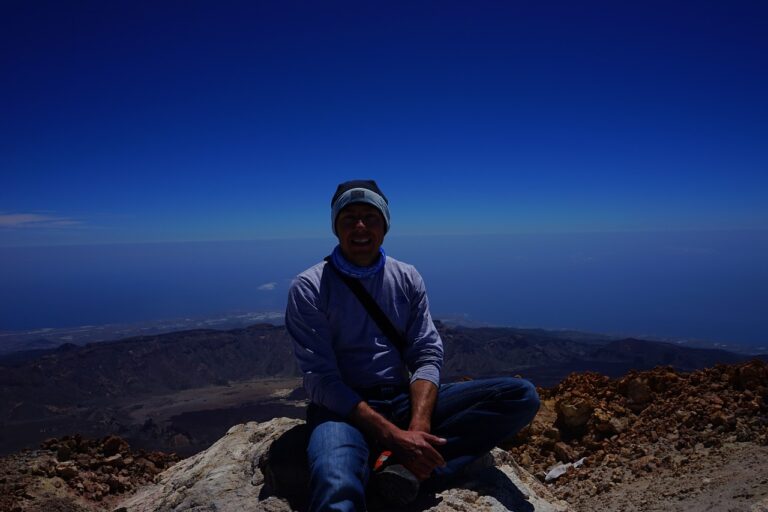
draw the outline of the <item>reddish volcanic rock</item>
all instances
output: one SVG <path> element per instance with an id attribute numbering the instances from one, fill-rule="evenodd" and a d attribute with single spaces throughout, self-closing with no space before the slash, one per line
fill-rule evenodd
<path id="1" fill-rule="evenodd" d="M 660 468 L 680 468 L 702 457 L 726 443 L 747 442 L 768 446 L 768 363 L 756 360 L 738 365 L 722 365 L 690 373 L 682 373 L 666 366 L 643 372 L 634 371 L 615 381 L 594 373 L 572 374 L 552 389 L 539 389 L 543 407 L 532 426 L 519 435 L 509 449 L 525 468 L 542 479 L 550 467 L 558 462 L 570 462 L 586 456 L 586 466 L 570 470 L 554 482 L 563 497 L 583 495 L 591 496 L 610 490 L 613 485 L 626 482 Z"/>
<path id="2" fill-rule="evenodd" d="M 62 503 L 72 501 L 72 510 L 84 510 L 73 503 L 79 499 L 95 502 L 100 502 L 154 481 L 155 474 L 179 460 L 176 455 L 157 452 L 147 453 L 141 450 L 133 454 L 127 442 L 120 437 L 110 436 L 100 440 L 89 440 L 77 435 L 56 439 L 48 439 L 42 443 L 41 450 L 24 452 L 0 459 L 0 468 L 4 468 L 4 474 L 13 476 L 0 482 L 0 510 L 27 510 L 30 503 L 38 502 L 42 506 L 33 509 L 44 509 L 45 498 L 36 499 L 28 490 L 53 488 L 58 494 L 54 501 Z M 39 478 L 51 481 L 49 485 L 40 485 Z M 69 496 L 65 491 L 66 487 L 71 491 Z"/>

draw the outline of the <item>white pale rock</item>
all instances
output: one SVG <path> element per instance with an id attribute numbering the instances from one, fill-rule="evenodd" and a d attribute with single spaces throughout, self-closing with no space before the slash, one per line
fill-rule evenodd
<path id="1" fill-rule="evenodd" d="M 260 499 L 264 477 L 257 463 L 272 443 L 284 433 L 303 421 L 293 419 L 277 418 L 263 423 L 250 422 L 232 427 L 223 438 L 206 450 L 176 464 L 160 474 L 157 483 L 141 488 L 137 493 L 118 504 L 116 508 L 124 507 L 128 512 L 198 511 L 243 512 L 257 511 L 272 512 L 293 511 L 286 500 L 273 496 Z M 471 510 L 481 512 L 525 511 L 530 512 L 566 512 L 570 510 L 566 503 L 558 500 L 535 478 L 517 465 L 507 452 L 497 449 L 492 452 L 496 466 L 480 472 L 457 488 L 449 489 L 434 496 L 420 499 L 411 511 L 455 512 Z"/>

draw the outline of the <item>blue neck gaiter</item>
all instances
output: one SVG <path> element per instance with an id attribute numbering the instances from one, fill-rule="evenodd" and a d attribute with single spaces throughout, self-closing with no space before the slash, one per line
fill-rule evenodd
<path id="1" fill-rule="evenodd" d="M 348 261 L 343 255 L 341 251 L 340 245 L 337 245 L 331 255 L 332 264 L 343 273 L 349 276 L 357 279 L 370 277 L 382 270 L 385 264 L 386 255 L 383 247 L 380 247 L 380 256 L 376 262 L 371 266 L 367 267 L 359 267 Z"/>

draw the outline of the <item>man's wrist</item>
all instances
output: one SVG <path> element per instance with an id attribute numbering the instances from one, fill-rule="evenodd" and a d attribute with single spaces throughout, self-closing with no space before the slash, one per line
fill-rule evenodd
<path id="1" fill-rule="evenodd" d="M 421 379 L 417 379 L 412 382 L 410 387 L 411 403 L 411 419 L 409 423 L 409 430 L 431 433 L 431 418 L 436 402 L 438 389 L 436 385 L 430 381 Z"/>
<path id="2" fill-rule="evenodd" d="M 431 421 L 428 419 L 421 419 L 415 418 L 411 420 L 409 425 L 408 430 L 415 431 L 419 431 L 429 433 L 431 432 Z"/>

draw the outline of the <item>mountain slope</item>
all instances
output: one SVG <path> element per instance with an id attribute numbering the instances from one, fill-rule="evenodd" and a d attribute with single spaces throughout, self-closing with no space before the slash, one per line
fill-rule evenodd
<path id="1" fill-rule="evenodd" d="M 268 406 L 256 396 L 245 393 L 236 402 L 229 398 L 235 394 L 234 384 L 280 378 L 297 379 L 300 375 L 293 356 L 291 343 L 285 327 L 260 324 L 228 331 L 192 330 L 77 346 L 68 343 L 55 349 L 13 354 L 0 358 L 0 422 L 5 426 L 0 441 L 0 453 L 39 443 L 49 431 L 61 436 L 74 430 L 97 436 L 115 430 L 126 435 L 144 437 L 148 428 L 161 446 L 181 429 L 188 438 L 197 437 L 193 450 L 203 448 L 207 439 L 194 432 L 196 426 L 207 422 L 212 428 L 211 435 L 226 429 L 227 417 L 242 421 L 242 417 L 269 418 L 271 413 L 286 415 L 296 407 L 276 411 L 280 406 L 273 398 Z M 671 365 L 679 369 L 688 370 L 741 361 L 747 357 L 716 350 L 693 349 L 665 343 L 635 340 L 569 339 L 562 334 L 530 329 L 449 327 L 438 324 L 445 346 L 444 380 L 473 377 L 520 374 L 540 386 L 552 386 L 574 371 L 595 370 L 610 376 L 622 375 L 631 369 L 647 369 L 659 365 Z M 160 407 L 171 407 L 184 390 L 201 395 L 211 390 L 209 402 L 174 411 L 176 422 L 169 431 L 161 432 L 167 425 L 144 425 L 138 422 L 153 420 Z M 144 408 L 156 397 L 151 408 Z M 299 392 L 292 399 L 302 399 Z"/>
<path id="2" fill-rule="evenodd" d="M 226 331 L 210 330 L 193 330 L 78 346 L 67 344 L 56 349 L 13 354 L 0 359 L 0 418 L 9 419 L 13 409 L 20 413 L 20 401 L 50 406 L 88 404 L 99 400 L 159 394 L 256 378 L 300 376 L 293 356 L 291 343 L 285 327 L 259 324 L 247 328 Z M 660 365 L 669 365 L 686 370 L 742 361 L 748 358 L 721 350 L 694 349 L 665 343 L 627 339 L 604 343 L 574 341 L 540 331 L 499 328 L 440 327 L 446 355 L 443 371 L 444 379 L 522 373 L 539 385 L 552 385 L 572 371 L 591 369 L 618 376 L 630 369 L 645 369 Z"/>

